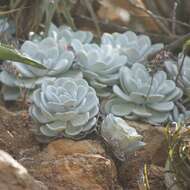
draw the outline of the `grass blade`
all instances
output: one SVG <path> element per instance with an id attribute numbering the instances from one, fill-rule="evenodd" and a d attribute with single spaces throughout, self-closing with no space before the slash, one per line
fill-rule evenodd
<path id="1" fill-rule="evenodd" d="M 4 44 L 0 43 L 0 60 L 4 60 L 3 61 L 7 60 L 14 61 L 29 65 L 35 67 L 42 69 L 46 69 L 47 68 L 40 63 L 38 62 L 37 61 L 25 56 L 26 55 L 23 55 L 17 50 L 12 47 L 9 46 Z"/>

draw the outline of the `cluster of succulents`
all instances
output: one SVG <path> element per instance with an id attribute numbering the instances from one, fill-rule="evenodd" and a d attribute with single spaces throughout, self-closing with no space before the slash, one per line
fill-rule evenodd
<path id="1" fill-rule="evenodd" d="M 134 62 L 144 62 L 147 60 L 148 56 L 149 55 L 153 54 L 163 48 L 163 44 L 160 43 L 152 45 L 149 37 L 145 35 L 138 35 L 131 31 L 127 31 L 127 32 L 120 34 L 122 33 L 116 33 L 110 34 L 106 33 L 102 35 L 101 41 L 103 45 L 110 45 L 115 49 L 122 55 L 128 56 L 127 57 L 128 59 L 127 64 L 128 66 L 132 66 Z"/>
<path id="2" fill-rule="evenodd" d="M 137 35 L 133 32 L 107 34 L 103 34 L 100 44 L 92 43 L 93 36 L 91 32 L 75 31 L 68 27 L 64 26 L 58 28 L 52 24 L 49 30 L 46 38 L 33 36 L 30 41 L 25 41 L 21 47 L 21 53 L 43 65 L 46 69 L 36 68 L 16 62 L 10 62 L 14 72 L 3 70 L 0 74 L 0 80 L 3 84 L 2 90 L 5 100 L 15 100 L 19 96 L 20 88 L 25 88 L 33 91 L 32 98 L 32 103 L 30 107 L 30 115 L 38 123 L 38 127 L 34 130 L 38 137 L 45 139 L 45 140 L 63 136 L 75 139 L 81 138 L 92 132 L 96 125 L 96 117 L 99 111 L 99 101 L 98 96 L 107 103 L 102 104 L 106 113 L 109 114 L 104 120 L 102 124 L 101 134 L 106 141 L 113 147 L 115 153 L 120 159 L 130 152 L 142 146 L 141 137 L 134 129 L 129 127 L 125 121 L 119 117 L 136 120 L 139 119 L 154 124 L 160 124 L 170 120 L 182 120 L 190 116 L 189 112 L 180 113 L 175 103 L 182 97 L 184 91 L 189 95 L 190 83 L 190 70 L 188 67 L 190 57 L 186 57 L 184 67 L 179 77 L 178 84 L 180 88 L 177 87 L 174 80 L 177 76 L 179 65 L 169 60 L 165 63 L 166 68 L 169 73 L 171 81 L 167 78 L 167 74 L 163 71 L 159 71 L 151 75 L 144 64 L 148 61 L 148 56 L 162 49 L 164 44 L 152 44 L 148 36 L 142 35 Z"/>
<path id="3" fill-rule="evenodd" d="M 95 88 L 98 96 L 109 97 L 112 93 L 112 87 L 113 85 L 118 83 L 119 77 L 119 69 L 126 64 L 127 60 L 126 56 L 120 55 L 110 45 L 102 45 L 101 47 L 96 44 L 83 44 L 79 41 L 78 40 L 74 40 L 71 45 L 76 55 L 76 64 L 83 73 L 85 78 L 88 80 L 89 84 Z"/>
<path id="4" fill-rule="evenodd" d="M 121 160 L 125 160 L 127 155 L 137 150 L 145 145 L 145 143 L 141 141 L 143 137 L 137 133 L 136 129 L 132 127 L 129 126 L 126 122 L 126 121 L 119 117 L 117 117 L 112 114 L 108 114 L 106 118 L 103 121 L 101 127 L 101 134 L 102 136 L 108 144 L 109 145 L 111 146 L 114 154 L 117 158 Z"/>
<path id="5" fill-rule="evenodd" d="M 174 107 L 174 102 L 182 96 L 182 92 L 175 84 L 173 80 L 167 80 L 167 74 L 163 71 L 159 71 L 152 76 L 148 72 L 144 65 L 138 63 L 134 63 L 131 69 L 127 67 L 122 67 L 120 70 L 120 85 L 113 85 L 113 91 L 116 96 L 107 101 L 105 108 L 106 113 L 113 113 L 114 115 L 121 116 L 131 119 L 141 119 L 145 121 L 150 123 L 159 124 L 164 122 L 168 120 L 171 113 Z"/>
<path id="6" fill-rule="evenodd" d="M 99 111 L 99 101 L 97 97 L 94 89 L 88 85 L 86 81 L 82 79 L 74 79 L 65 77 L 67 78 L 60 78 L 53 80 L 44 80 L 42 84 L 41 88 L 34 91 L 32 98 L 33 103 L 30 109 L 30 116 L 38 122 L 40 126 L 36 132 L 39 137 L 47 137 L 52 138 L 60 136 L 63 136 L 71 138 L 78 139 L 83 137 L 87 134 L 91 132 L 94 128 L 96 124 L 96 116 Z"/>
<path id="7" fill-rule="evenodd" d="M 77 40 L 83 43 L 90 43 L 93 38 L 92 32 L 78 31 L 74 31 L 69 27 L 65 26 L 57 27 L 53 24 L 51 24 L 48 32 L 48 36 L 45 38 L 36 34 L 31 37 L 29 41 L 25 41 L 20 50 L 22 54 L 23 54 L 39 62 L 44 65 L 48 69 L 41 69 L 32 67 L 27 65 L 23 65 L 18 62 L 12 62 L 10 65 L 11 69 L 4 69 L 0 74 L 0 81 L 4 84 L 2 90 L 4 100 L 15 100 L 20 96 L 21 88 L 34 89 L 39 86 L 44 79 L 51 77 L 74 77 L 81 78 L 83 74 L 79 71 L 73 70 L 72 67 L 74 60 L 74 55 L 71 50 L 70 45 L 73 40 Z"/>
<path id="8" fill-rule="evenodd" d="M 13 73 L 5 70 L 0 73 L 0 81 L 4 84 L 3 89 L 3 93 L 5 101 L 6 100 L 16 99 L 19 95 L 19 88 L 34 89 L 40 85 L 42 81 L 46 78 L 53 77 L 70 76 L 75 77 L 81 77 L 80 71 L 70 71 L 74 60 L 74 54 L 70 51 L 65 48 L 64 40 L 61 39 L 57 42 L 53 37 L 48 37 L 39 42 L 25 41 L 21 48 L 21 52 L 25 55 L 37 61 L 46 67 L 46 69 L 35 68 L 31 66 L 22 64 L 17 62 L 12 62 L 12 66 L 17 71 Z"/>

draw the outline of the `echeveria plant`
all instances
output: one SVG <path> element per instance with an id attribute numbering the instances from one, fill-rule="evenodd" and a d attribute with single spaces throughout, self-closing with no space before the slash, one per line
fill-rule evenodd
<path id="1" fill-rule="evenodd" d="M 173 122 L 180 123 L 180 124 L 184 123 L 189 120 L 190 116 L 190 111 L 186 109 L 183 105 L 177 106 L 175 105 L 170 116 L 170 121 Z M 182 108 L 183 106 L 183 109 L 179 109 L 178 107 Z"/>
<path id="2" fill-rule="evenodd" d="M 51 24 L 48 32 L 48 36 L 53 37 L 59 40 L 59 39 L 64 38 L 65 38 L 65 39 L 67 43 L 67 44 L 71 44 L 71 42 L 75 39 L 79 40 L 81 43 L 86 44 L 84 43 L 89 43 L 91 42 L 93 38 L 93 34 L 91 32 L 78 30 L 79 31 L 73 31 L 70 27 L 66 26 L 63 26 L 57 27 L 53 24 Z"/>
<path id="3" fill-rule="evenodd" d="M 115 33 L 111 34 L 107 33 L 104 33 L 101 39 L 102 44 L 105 45 L 110 45 L 114 48 L 122 55 L 123 55 L 127 56 L 128 60 L 127 62 L 128 66 L 131 66 L 133 63 L 138 62 L 142 62 L 146 61 L 147 56 L 156 52 L 162 49 L 163 48 L 163 44 L 160 43 L 152 45 L 149 37 L 145 35 L 136 35 L 134 32 L 128 31 L 124 33 Z"/>
<path id="4" fill-rule="evenodd" d="M 174 101 L 178 99 L 182 96 L 182 91 L 176 87 L 175 83 L 171 80 L 167 80 L 167 74 L 163 71 L 159 71 L 152 76 L 148 72 L 144 65 L 135 62 L 130 70 L 128 67 L 122 67 L 120 70 L 120 85 L 114 85 L 113 90 L 115 94 L 115 97 L 111 99 L 106 103 L 105 108 L 105 112 L 112 113 L 118 116 L 123 116 L 130 119 L 141 119 L 147 122 L 157 124 L 167 121 L 174 107 Z"/>
<path id="5" fill-rule="evenodd" d="M 80 71 L 70 71 L 74 60 L 74 54 L 70 51 L 65 48 L 65 39 L 57 41 L 53 38 L 49 37 L 39 42 L 25 41 L 21 48 L 21 53 L 35 60 L 44 65 L 46 69 L 42 69 L 33 67 L 16 62 L 12 62 L 12 65 L 17 72 L 17 76 L 15 73 L 11 73 L 5 70 L 0 73 L 0 80 L 4 85 L 3 90 L 4 98 L 5 100 L 16 99 L 19 95 L 18 90 L 14 92 L 12 87 L 17 87 L 22 88 L 33 89 L 37 87 L 45 78 L 66 76 L 81 77 Z M 11 91 L 11 94 L 8 93 Z"/>
<path id="6" fill-rule="evenodd" d="M 180 88 L 182 88 L 185 94 L 186 95 L 190 97 L 190 57 L 186 55 L 183 61 L 183 55 L 184 56 L 181 52 L 178 57 L 178 60 L 174 60 L 172 59 L 166 60 L 164 64 L 167 71 L 169 75 L 169 77 L 175 81 L 177 77 L 177 84 L 178 84 Z M 183 65 L 182 63 L 183 62 Z"/>
<path id="7" fill-rule="evenodd" d="M 30 108 L 30 114 L 34 120 L 38 121 L 39 127 L 35 133 L 45 138 L 52 138 L 64 136 L 66 137 L 79 139 L 83 137 L 87 134 L 93 131 L 96 124 L 96 116 L 99 110 L 98 104 L 100 104 L 95 91 L 92 87 L 91 88 L 85 80 L 81 79 L 63 78 L 52 80 L 44 80 L 40 88 L 34 91 L 32 98 L 33 103 Z"/>
<path id="8" fill-rule="evenodd" d="M 111 87 L 118 82 L 119 76 L 119 69 L 126 64 L 127 58 L 124 56 L 118 54 L 118 52 L 113 49 L 112 46 L 108 45 L 101 46 L 101 47 L 96 44 L 83 44 L 79 41 L 75 39 L 72 43 L 72 46 L 76 55 L 76 64 L 83 73 L 85 78 L 87 79 L 91 86 L 93 86 L 99 96 L 109 96 L 112 92 Z"/>
<path id="9" fill-rule="evenodd" d="M 101 127 L 101 134 L 102 136 L 105 140 L 112 148 L 114 155 L 119 159 L 124 160 L 128 154 L 133 152 L 145 145 L 145 143 L 141 141 L 143 137 L 137 133 L 136 129 L 129 126 L 122 118 L 114 116 L 113 114 L 110 114 L 106 116 L 106 117 L 103 121 Z"/>

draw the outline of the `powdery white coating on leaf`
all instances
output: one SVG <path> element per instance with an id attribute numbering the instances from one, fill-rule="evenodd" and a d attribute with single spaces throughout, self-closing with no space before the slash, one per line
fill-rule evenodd
<path id="1" fill-rule="evenodd" d="M 41 88 L 34 91 L 32 98 L 33 103 L 30 108 L 30 114 L 34 120 L 35 120 L 39 123 L 40 127 L 38 131 L 42 136 L 51 137 L 65 136 L 71 138 L 81 138 L 91 132 L 94 128 L 96 123 L 96 119 L 95 117 L 98 113 L 99 109 L 98 105 L 99 101 L 93 88 L 89 86 L 85 80 L 81 79 L 64 78 L 60 78 L 52 81 L 48 80 L 43 81 Z"/>
<path id="2" fill-rule="evenodd" d="M 129 126 L 122 118 L 114 116 L 113 114 L 110 114 L 106 116 L 106 117 L 103 121 L 101 127 L 101 134 L 102 136 L 106 141 L 113 149 L 113 151 L 115 155 L 118 159 L 124 160 L 125 158 L 128 154 L 133 152 L 145 145 L 146 144 L 141 141 L 143 137 L 137 133 L 136 129 Z"/>
<path id="3" fill-rule="evenodd" d="M 157 124 L 163 123 L 168 120 L 171 113 L 174 107 L 174 101 L 182 97 L 182 91 L 175 85 L 174 81 L 168 80 L 165 71 L 159 71 L 152 76 L 148 72 L 145 67 L 145 66 L 139 63 L 134 63 L 130 70 L 128 67 L 122 67 L 120 70 L 120 85 L 114 85 L 113 89 L 115 97 L 108 100 L 105 106 L 105 111 L 108 113 L 112 113 L 119 116 L 123 116 L 127 118 L 133 118 L 137 119 L 138 118 L 150 123 Z"/>

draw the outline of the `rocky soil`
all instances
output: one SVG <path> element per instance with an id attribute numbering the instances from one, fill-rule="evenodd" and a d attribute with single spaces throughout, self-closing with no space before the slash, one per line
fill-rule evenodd
<path id="1" fill-rule="evenodd" d="M 125 162 L 118 161 L 113 155 L 109 147 L 107 147 L 99 137 L 95 138 L 78 141 L 63 139 L 56 140 L 48 144 L 41 144 L 37 142 L 31 131 L 34 125 L 31 121 L 26 111 L 15 112 L 9 111 L 4 107 L 0 107 L 0 126 L 1 130 L 0 137 L 0 166 L 0 189 L 5 190 L 86 190 L 120 190 L 124 189 L 133 190 L 145 190 L 143 183 L 143 169 L 146 163 L 148 173 L 148 177 L 151 190 L 165 190 L 164 180 L 163 176 L 164 172 L 164 166 L 166 158 L 166 143 L 163 128 L 156 128 L 146 124 L 128 121 L 129 125 L 136 128 L 139 133 L 143 135 L 146 146 L 142 149 L 129 156 Z"/>

